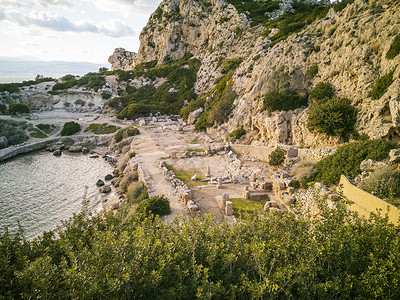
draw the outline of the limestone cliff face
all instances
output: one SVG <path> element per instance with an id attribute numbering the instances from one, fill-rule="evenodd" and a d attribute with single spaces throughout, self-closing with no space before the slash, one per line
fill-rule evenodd
<path id="1" fill-rule="evenodd" d="M 261 36 L 264 29 L 260 26 L 251 27 L 248 17 L 223 0 L 165 0 L 151 16 L 140 37 L 141 44 L 135 63 L 157 60 L 160 65 L 166 57 L 175 60 L 190 52 L 202 62 L 195 87 L 196 93 L 201 94 L 213 88 L 215 79 L 221 77 L 221 59 L 244 58 L 242 62 L 233 75 L 233 88 L 238 95 L 229 121 L 219 127 L 220 132 L 228 133 L 239 125 L 244 125 L 249 134 L 250 141 L 254 144 L 274 145 L 278 143 L 290 143 L 307 147 L 321 147 L 338 144 L 337 139 L 309 132 L 306 126 L 308 109 L 298 109 L 294 111 L 272 113 L 262 112 L 262 96 L 273 89 L 273 73 L 282 67 L 288 75 L 288 83 L 292 89 L 298 92 L 308 92 L 320 81 L 332 83 L 337 96 L 348 98 L 359 111 L 356 129 L 361 133 L 366 133 L 372 138 L 388 136 L 395 139 L 400 139 L 399 95 L 400 91 L 400 55 L 390 60 L 385 57 L 396 35 L 400 32 L 400 2 L 387 0 L 370 1 L 356 0 L 339 13 L 331 9 L 325 18 L 315 22 L 300 32 L 292 35 L 272 47 L 268 47 L 271 37 L 279 31 L 273 29 L 267 37 Z M 393 82 L 380 100 L 372 100 L 368 95 L 377 79 L 393 70 Z M 318 73 L 312 78 L 306 75 L 309 68 L 318 66 Z M 290 1 L 285 1 L 281 6 L 281 13 L 291 9 Z"/>

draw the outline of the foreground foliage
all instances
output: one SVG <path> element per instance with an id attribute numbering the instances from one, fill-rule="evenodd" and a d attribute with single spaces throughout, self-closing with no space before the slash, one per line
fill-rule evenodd
<path id="1" fill-rule="evenodd" d="M 399 226 L 389 225 L 385 219 L 375 218 L 365 221 L 346 211 L 341 203 L 335 211 L 322 206 L 321 219 L 311 219 L 306 216 L 287 213 L 281 218 L 271 213 L 268 218 L 255 216 L 233 226 L 217 224 L 212 218 L 178 219 L 171 223 L 163 223 L 157 218 L 145 218 L 134 215 L 127 217 L 123 211 L 90 218 L 83 211 L 64 224 L 64 230 L 58 232 L 59 238 L 51 231 L 33 241 L 24 240 L 22 232 L 12 237 L 7 231 L 0 237 L 0 295 L 6 299 L 24 298 L 65 299 L 237 299 L 263 298 L 268 299 L 396 299 L 400 292 L 398 281 L 400 277 Z"/>

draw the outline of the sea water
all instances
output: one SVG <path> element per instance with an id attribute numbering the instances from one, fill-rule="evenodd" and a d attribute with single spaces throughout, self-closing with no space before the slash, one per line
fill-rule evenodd
<path id="1" fill-rule="evenodd" d="M 65 153 L 60 157 L 56 157 L 48 152 L 37 152 L 16 157 L 0 164 L 0 233 L 3 234 L 5 227 L 9 228 L 10 233 L 16 233 L 18 229 L 18 219 L 23 229 L 25 236 L 29 239 L 39 235 L 43 232 L 55 229 L 62 221 L 70 218 L 73 214 L 81 211 L 84 198 L 89 199 L 89 209 L 96 212 L 102 210 L 102 202 L 96 183 L 98 179 L 102 179 L 114 169 L 101 158 L 90 158 L 86 155 Z"/>

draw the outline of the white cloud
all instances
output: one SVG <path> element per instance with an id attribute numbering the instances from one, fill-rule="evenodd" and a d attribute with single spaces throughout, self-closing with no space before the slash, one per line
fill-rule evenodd
<path id="1" fill-rule="evenodd" d="M 106 11 L 111 11 L 118 12 L 124 14 L 129 13 L 141 15 L 148 15 L 154 11 L 161 1 L 162 0 L 92 0 L 94 5 L 99 9 Z"/>
<path id="2" fill-rule="evenodd" d="M 10 8 L 11 7 L 32 7 L 36 6 L 47 7 L 57 7 L 72 8 L 76 6 L 76 5 L 73 1 L 67 0 L 14 0 L 0 0 L 0 7 L 6 8 L 6 7 Z"/>
<path id="3" fill-rule="evenodd" d="M 117 20 L 112 20 L 95 24 L 87 20 L 83 20 L 75 22 L 72 22 L 63 16 L 62 15 L 48 12 L 41 12 L 33 11 L 29 14 L 24 14 L 17 11 L 7 11 L 4 13 L 5 19 L 20 26 L 29 28 L 33 26 L 49 29 L 55 31 L 84 32 L 97 33 L 116 38 L 126 36 L 133 36 L 134 32 L 131 27 Z"/>

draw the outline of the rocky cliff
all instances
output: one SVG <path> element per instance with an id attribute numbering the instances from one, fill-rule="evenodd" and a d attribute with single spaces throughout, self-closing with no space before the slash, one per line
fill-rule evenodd
<path id="1" fill-rule="evenodd" d="M 300 146 L 322 147 L 339 143 L 339 138 L 311 132 L 307 129 L 308 107 L 288 111 L 272 112 L 263 111 L 263 96 L 276 88 L 278 71 L 286 75 L 284 85 L 300 94 L 307 94 L 318 82 L 328 82 L 333 86 L 336 96 L 347 98 L 358 111 L 356 130 L 373 138 L 386 137 L 400 140 L 399 95 L 400 54 L 389 60 L 386 55 L 400 30 L 400 5 L 398 1 L 382 0 L 372 1 L 354 0 L 341 10 L 330 9 L 328 13 L 302 29 L 280 39 L 275 38 L 283 34 L 284 28 L 280 30 L 271 26 L 267 31 L 264 23 L 257 24 L 249 11 L 241 12 L 232 4 L 239 1 L 209 0 L 164 0 L 151 16 L 140 36 L 141 45 L 135 60 L 135 65 L 156 60 L 159 65 L 168 60 L 178 60 L 189 52 L 201 61 L 194 88 L 197 95 L 204 95 L 214 88 L 216 80 L 224 75 L 224 62 L 238 58 L 240 64 L 235 70 L 231 78 L 230 87 L 237 96 L 228 120 L 223 124 L 218 124 L 218 130 L 224 136 L 242 124 L 247 132 L 246 139 L 253 144 L 274 145 L 278 143 L 288 143 Z M 378 78 L 393 71 L 392 81 L 379 99 L 372 100 L 370 93 Z M 291 0 L 279 1 L 279 9 L 265 13 L 265 18 L 272 20 L 281 15 L 295 14 L 295 6 Z M 127 69 L 130 65 L 123 65 L 121 69 Z M 316 1 L 304 1 L 310 4 Z"/>

